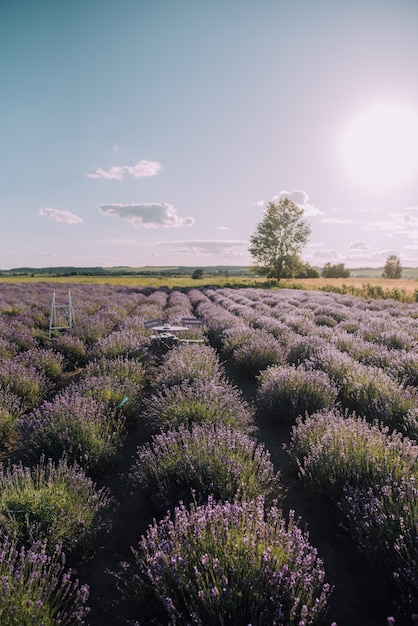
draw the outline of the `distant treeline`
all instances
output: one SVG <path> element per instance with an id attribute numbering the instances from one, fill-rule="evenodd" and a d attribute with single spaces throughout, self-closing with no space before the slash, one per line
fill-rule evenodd
<path id="1" fill-rule="evenodd" d="M 197 266 L 139 267 L 139 268 L 120 266 L 106 268 L 102 267 L 70 267 L 55 267 L 37 268 L 25 267 L 15 268 L 8 270 L 0 270 L 0 276 L 42 276 L 55 277 L 88 276 L 181 276 L 191 275 L 197 270 L 203 270 L 204 276 L 245 276 L 249 274 L 249 268 L 246 266 L 209 266 L 205 267 Z"/>
<path id="2" fill-rule="evenodd" d="M 126 266 L 104 267 L 86 267 L 60 266 L 40 268 L 23 267 L 6 270 L 0 270 L 0 276 L 36 276 L 55 277 L 90 276 L 141 276 L 148 277 L 157 276 L 174 277 L 191 276 L 194 272 L 202 270 L 205 277 L 235 277 L 250 276 L 250 266 L 146 266 L 137 268 Z M 382 278 L 383 267 L 371 268 L 348 268 L 349 276 L 356 278 Z M 408 279 L 418 279 L 418 268 L 402 267 L 402 278 Z M 319 274 L 322 275 L 322 268 L 315 267 Z"/>

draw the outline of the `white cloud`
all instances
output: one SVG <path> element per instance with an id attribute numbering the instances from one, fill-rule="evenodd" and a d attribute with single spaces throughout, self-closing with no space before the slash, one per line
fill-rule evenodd
<path id="1" fill-rule="evenodd" d="M 86 176 L 93 179 L 122 180 L 127 174 L 135 178 L 139 178 L 155 176 L 162 168 L 160 162 L 141 160 L 132 166 L 128 165 L 116 166 L 112 166 L 107 170 L 99 168 L 93 173 L 88 173 Z"/>
<path id="2" fill-rule="evenodd" d="M 364 241 L 354 241 L 349 244 L 348 247 L 349 250 L 365 250 L 369 249 L 368 247 Z"/>
<path id="3" fill-rule="evenodd" d="M 373 222 L 369 222 L 365 224 L 364 229 L 377 231 L 375 230 L 385 231 L 389 234 L 392 234 L 396 232 L 397 235 L 403 234 L 409 236 L 411 235 L 411 228 L 418 226 L 418 219 L 412 216 L 408 213 L 403 212 L 401 213 L 391 213 L 387 218 Z"/>
<path id="4" fill-rule="evenodd" d="M 99 210 L 102 214 L 111 217 L 118 217 L 129 222 L 136 228 L 142 227 L 146 228 L 175 227 L 190 226 L 194 224 L 195 220 L 191 217 L 184 218 L 177 216 L 176 211 L 172 205 L 165 203 L 140 203 L 138 204 L 118 204 L 100 205 Z"/>
<path id="5" fill-rule="evenodd" d="M 229 227 L 220 225 L 221 226 L 217 226 L 216 225 L 215 230 L 220 230 L 224 231 L 229 230 Z"/>
<path id="6" fill-rule="evenodd" d="M 278 200 L 285 198 L 289 199 L 303 209 L 306 216 L 310 217 L 324 214 L 322 211 L 309 202 L 309 196 L 305 191 L 301 190 L 289 191 L 283 190 L 277 195 L 272 198 L 273 201 Z"/>
<path id="7" fill-rule="evenodd" d="M 83 223 L 85 221 L 82 218 L 69 211 L 63 210 L 59 210 L 51 208 L 40 208 L 37 214 L 41 217 L 46 217 L 53 221 L 64 223 L 71 224 Z"/>

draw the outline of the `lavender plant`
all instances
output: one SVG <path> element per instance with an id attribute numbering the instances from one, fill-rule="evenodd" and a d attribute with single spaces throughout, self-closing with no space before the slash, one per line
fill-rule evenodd
<path id="1" fill-rule="evenodd" d="M 330 380 L 326 373 L 314 370 L 307 370 L 302 367 L 297 368 L 293 367 L 271 366 L 259 374 L 258 381 L 258 388 L 256 398 L 257 410 L 279 421 L 293 420 L 299 415 L 310 414 L 332 406 L 338 396 L 338 389 Z"/>
<path id="2" fill-rule="evenodd" d="M 63 373 L 64 365 L 64 356 L 61 354 L 50 349 L 36 348 L 24 352 L 18 355 L 17 361 L 27 367 L 33 366 L 37 371 L 42 373 L 50 380 L 57 382 Z"/>
<path id="3" fill-rule="evenodd" d="M 206 345 L 196 344 L 180 344 L 169 351 L 165 356 L 162 362 L 158 364 L 152 382 L 152 386 L 156 388 L 161 385 L 172 386 L 184 383 L 190 383 L 198 379 L 203 380 L 211 380 L 220 383 L 224 380 L 224 372 L 216 352 L 212 347 Z"/>
<path id="4" fill-rule="evenodd" d="M 267 498 L 282 496 L 279 474 L 275 474 L 270 455 L 265 448 L 240 431 L 230 430 L 223 425 L 203 424 L 193 424 L 190 430 L 180 426 L 177 430 L 166 432 L 153 436 L 152 441 L 137 449 L 136 461 L 131 468 L 130 476 L 133 483 L 143 488 L 161 509 L 166 510 L 175 506 L 181 501 L 188 503 L 193 499 L 200 504 L 207 501 L 210 494 L 216 500 L 232 500 L 239 498 L 249 500 L 261 495 Z"/>
<path id="5" fill-rule="evenodd" d="M 86 605 L 89 594 L 89 588 L 73 578 L 73 571 L 65 569 L 65 557 L 60 544 L 56 545 L 52 554 L 48 554 L 45 542 L 37 541 L 27 548 L 18 547 L 16 539 L 4 535 L 0 537 L 0 613 L 2 626 L 29 626 L 33 625 L 56 626 L 83 626 L 89 609 Z"/>
<path id="6" fill-rule="evenodd" d="M 285 351 L 278 341 L 271 335 L 267 332 L 254 330 L 252 334 L 249 336 L 248 340 L 234 350 L 232 356 L 233 366 L 238 370 L 241 375 L 251 378 L 255 377 L 263 370 L 272 365 L 280 364 L 285 362 Z"/>
<path id="7" fill-rule="evenodd" d="M 53 342 L 53 348 L 59 353 L 63 355 L 64 361 L 64 366 L 65 370 L 73 370 L 86 364 L 88 357 L 88 351 L 85 342 L 80 337 L 67 333 L 65 333 L 58 336 Z"/>
<path id="8" fill-rule="evenodd" d="M 0 383 L 0 445 L 6 445 L 16 433 L 16 426 L 17 420 L 23 412 L 22 401 L 10 390 L 9 386 L 5 386 Z"/>
<path id="9" fill-rule="evenodd" d="M 38 371 L 33 365 L 25 365 L 14 359 L 2 360 L 0 370 L 0 385 L 7 388 L 20 399 L 22 406 L 26 411 L 30 410 L 39 405 L 53 387 L 53 383 L 49 381 L 44 373 Z"/>
<path id="10" fill-rule="evenodd" d="M 241 430 L 248 433 L 254 430 L 253 415 L 247 403 L 243 400 L 239 391 L 231 385 L 210 380 L 201 380 L 197 379 L 191 383 L 184 383 L 170 387 L 163 387 L 151 396 L 142 416 L 145 426 L 153 432 L 175 428 L 180 425 L 189 426 L 194 423 L 223 424 L 229 428 Z"/>
<path id="11" fill-rule="evenodd" d="M 99 339 L 92 350 L 92 357 L 97 358 L 102 357 L 113 358 L 121 356 L 139 358 L 145 356 L 147 342 L 146 338 L 135 331 L 126 330 L 117 330 Z"/>
<path id="12" fill-rule="evenodd" d="M 312 625 L 318 623 L 326 610 L 330 589 L 324 578 L 323 564 L 305 534 L 300 529 L 292 511 L 287 522 L 275 506 L 265 511 L 263 497 L 255 501 L 236 503 L 215 503 L 212 499 L 204 506 L 191 505 L 190 511 L 183 504 L 159 523 L 155 522 L 141 539 L 135 562 L 123 570 L 125 580 L 129 578 L 129 590 L 139 601 L 144 593 L 154 598 L 161 608 L 161 617 L 173 624 L 187 623 L 209 626 L 222 624 L 270 626 L 297 626 L 301 624 Z"/>
<path id="13" fill-rule="evenodd" d="M 22 416 L 18 421 L 17 426 L 22 438 L 23 451 L 27 456 L 38 458 L 42 454 L 57 461 L 65 454 L 70 462 L 76 461 L 85 469 L 91 471 L 101 471 L 114 459 L 121 444 L 124 427 L 124 418 L 119 414 L 114 412 L 105 404 L 79 393 L 76 389 L 68 388 L 56 395 L 52 401 L 45 402 L 29 414 Z"/>
<path id="14" fill-rule="evenodd" d="M 71 467 L 62 458 L 56 465 L 50 458 L 46 463 L 43 456 L 39 463 L 32 468 L 26 467 L 21 463 L 7 466 L 0 465 L 0 527 L 4 535 L 16 537 L 19 544 L 27 544 L 34 540 L 45 541 L 48 552 L 52 554 L 56 544 L 62 544 L 66 553 L 76 554 L 78 558 L 84 560 L 93 554 L 95 541 L 99 533 L 110 530 L 111 524 L 110 512 L 115 503 L 106 488 L 97 489 L 95 485 L 76 464 Z"/>
<path id="15" fill-rule="evenodd" d="M 122 382 L 130 381 L 136 384 L 138 389 L 142 390 L 147 382 L 147 373 L 145 364 L 141 361 L 136 359 L 131 359 L 120 355 L 119 357 L 111 358 L 102 357 L 92 361 L 84 368 L 82 375 L 83 379 L 110 375 L 116 379 Z"/>
<path id="16" fill-rule="evenodd" d="M 112 413 L 120 413 L 128 420 L 132 420 L 138 416 L 142 397 L 142 389 L 133 381 L 128 380 L 122 381 L 109 374 L 107 375 L 102 375 L 81 379 L 74 387 L 78 393 L 95 400 L 106 405 Z"/>
<path id="17" fill-rule="evenodd" d="M 418 623 L 418 491 L 416 470 L 415 475 L 394 478 L 389 475 L 382 478 L 380 482 L 367 487 L 346 486 L 341 503 L 341 509 L 345 517 L 346 524 L 357 546 L 371 561 L 373 565 L 387 572 L 399 589 L 403 609 L 411 623 Z"/>
<path id="18" fill-rule="evenodd" d="M 313 488 L 321 490 L 337 502 L 341 497 L 345 486 L 368 486 L 388 475 L 398 479 L 411 474 L 416 468 L 418 457 L 418 445 L 397 433 L 389 433 L 387 428 L 382 428 L 354 415 L 345 415 L 335 410 L 326 410 L 306 417 L 303 421 L 300 417 L 293 428 L 289 452 L 298 466 L 302 479 Z"/>

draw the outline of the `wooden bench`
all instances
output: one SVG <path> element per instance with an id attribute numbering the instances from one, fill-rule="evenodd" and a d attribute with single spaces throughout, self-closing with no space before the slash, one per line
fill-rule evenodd
<path id="1" fill-rule="evenodd" d="M 191 328 L 201 327 L 205 325 L 205 321 L 203 318 L 189 317 L 185 317 L 181 319 L 181 324 L 186 327 Z M 181 343 L 187 344 L 196 343 L 204 343 L 204 339 L 200 338 L 185 338 L 178 341 Z"/>
<path id="2" fill-rule="evenodd" d="M 184 317 L 186 318 L 182 318 L 181 323 L 184 326 L 192 327 L 195 326 L 201 326 L 205 325 L 205 320 L 202 318 L 188 317 Z"/>
<path id="3" fill-rule="evenodd" d="M 160 319 L 156 318 L 158 319 L 149 320 L 144 322 L 144 326 L 147 330 L 151 329 L 155 326 L 158 326 L 162 324 L 162 323 L 161 319 Z"/>

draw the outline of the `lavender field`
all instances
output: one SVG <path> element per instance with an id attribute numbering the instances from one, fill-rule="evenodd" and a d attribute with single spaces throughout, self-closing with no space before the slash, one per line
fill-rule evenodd
<path id="1" fill-rule="evenodd" d="M 315 291 L 212 288 L 175 289 L 98 284 L 6 283 L 0 284 L 0 624 L 85 624 L 105 626 L 161 624 L 324 626 L 407 626 L 418 623 L 418 305 Z M 204 326 L 193 327 L 169 348 L 156 344 L 144 323 L 153 319 L 179 325 L 184 317 L 203 318 Z M 48 332 L 52 291 L 58 302 L 65 302 L 71 289 L 75 323 L 71 331 Z"/>

